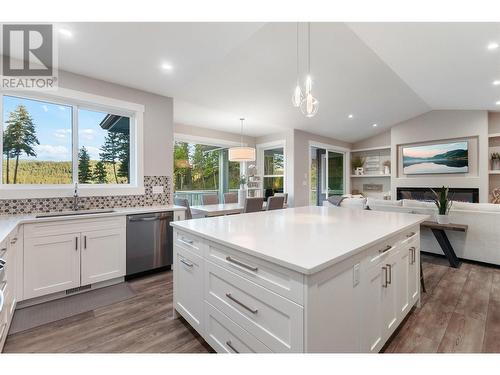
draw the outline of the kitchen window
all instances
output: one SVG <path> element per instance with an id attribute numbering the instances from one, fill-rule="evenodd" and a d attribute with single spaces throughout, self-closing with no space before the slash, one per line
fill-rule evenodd
<path id="1" fill-rule="evenodd" d="M 142 168 L 138 168 L 139 150 L 136 144 L 138 137 L 136 112 L 114 108 L 109 108 L 99 103 L 48 96 L 34 95 L 2 95 L 1 100 L 2 125 L 0 129 L 1 140 L 0 145 L 2 158 L 0 188 L 3 194 L 11 198 L 28 197 L 67 196 L 67 189 L 75 183 L 80 183 L 83 195 L 94 195 L 98 193 L 95 189 L 100 188 L 100 195 L 104 195 L 102 189 L 120 189 L 119 194 L 134 194 L 142 192 L 142 176 L 137 175 L 142 172 Z M 31 194 L 20 194 L 27 191 Z M 45 190 L 50 189 L 49 194 Z"/>

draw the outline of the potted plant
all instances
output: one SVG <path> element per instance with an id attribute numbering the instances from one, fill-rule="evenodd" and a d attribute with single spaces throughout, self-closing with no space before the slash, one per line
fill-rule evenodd
<path id="1" fill-rule="evenodd" d="M 361 171 L 364 164 L 365 159 L 359 156 L 357 156 L 352 158 L 351 163 L 354 173 L 354 174 L 358 175 L 362 174 Z"/>
<path id="2" fill-rule="evenodd" d="M 239 180 L 240 188 L 238 191 L 238 203 L 242 206 L 245 202 L 247 195 L 247 190 L 245 187 L 247 180 L 246 176 L 245 175 L 241 175 Z"/>
<path id="3" fill-rule="evenodd" d="M 389 175 L 391 173 L 390 171 L 391 161 L 389 160 L 385 160 L 383 163 L 384 169 L 384 173 L 385 175 Z"/>
<path id="4" fill-rule="evenodd" d="M 491 154 L 491 164 L 492 170 L 500 170 L 500 153 L 496 152 L 495 152 Z"/>
<path id="5" fill-rule="evenodd" d="M 444 186 L 436 192 L 432 188 L 431 191 L 433 192 L 434 196 L 433 200 L 438 209 L 437 220 L 438 224 L 449 224 L 449 218 L 448 214 L 453 202 L 453 201 L 449 199 L 449 188 Z"/>

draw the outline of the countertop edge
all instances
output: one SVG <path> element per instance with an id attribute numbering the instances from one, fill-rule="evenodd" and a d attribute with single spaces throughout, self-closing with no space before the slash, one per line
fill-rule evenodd
<path id="1" fill-rule="evenodd" d="M 87 214 L 70 216 L 48 217 L 35 218 L 37 214 L 22 215 L 0 215 L 0 226 L 4 225 L 8 227 L 5 231 L 0 229 L 0 242 L 1 242 L 8 238 L 11 233 L 20 225 L 41 222 L 47 222 L 65 220 L 77 220 L 88 219 L 105 218 L 117 216 L 122 216 L 157 212 L 176 211 L 186 211 L 185 207 L 173 205 L 166 206 L 158 206 L 136 207 L 113 208 L 115 211 L 107 213 Z"/>
<path id="2" fill-rule="evenodd" d="M 266 255 L 254 250 L 250 249 L 213 237 L 213 236 L 198 232 L 186 227 L 182 226 L 182 221 L 178 222 L 171 222 L 170 224 L 173 228 L 178 229 L 203 238 L 216 243 L 242 252 L 270 262 L 305 275 L 312 275 L 343 261 L 348 258 L 358 254 L 369 248 L 377 243 L 395 235 L 400 234 L 412 226 L 419 225 L 430 217 L 429 215 L 415 214 L 415 216 L 420 216 L 420 218 L 413 223 L 404 226 L 400 229 L 389 234 L 381 237 L 362 246 L 351 250 L 330 260 L 310 268 L 305 268 L 271 256 Z"/>

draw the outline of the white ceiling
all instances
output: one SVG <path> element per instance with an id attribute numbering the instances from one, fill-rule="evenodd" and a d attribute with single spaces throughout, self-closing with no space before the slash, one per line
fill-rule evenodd
<path id="1" fill-rule="evenodd" d="M 311 71 L 314 81 L 313 92 L 321 102 L 317 117 L 308 120 L 290 104 L 296 77 L 295 56 L 295 23 L 76 23 L 60 25 L 72 31 L 73 38 L 59 38 L 59 68 L 73 72 L 172 97 L 174 101 L 174 118 L 176 122 L 234 132 L 239 132 L 239 117 L 246 117 L 245 134 L 256 136 L 296 128 L 352 142 L 374 135 L 399 122 L 436 108 L 485 109 L 495 110 L 495 101 L 500 100 L 500 86 L 492 87 L 491 80 L 500 78 L 500 51 L 486 51 L 487 42 L 500 38 L 500 24 L 449 23 L 437 24 L 426 23 L 412 24 L 369 23 L 365 24 L 315 23 L 311 25 Z M 305 74 L 306 52 L 306 25 L 301 23 L 301 77 Z M 159 67 L 166 61 L 175 68 L 169 74 Z M 349 113 L 355 114 L 353 119 L 346 118 Z"/>

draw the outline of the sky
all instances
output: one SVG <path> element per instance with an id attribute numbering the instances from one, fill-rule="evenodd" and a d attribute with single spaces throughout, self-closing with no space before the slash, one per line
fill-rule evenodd
<path id="1" fill-rule="evenodd" d="M 24 154 L 21 158 L 23 159 L 55 161 L 71 161 L 72 132 L 71 128 L 72 108 L 68 106 L 53 104 L 45 102 L 8 96 L 4 96 L 3 107 L 3 123 L 4 129 L 10 113 L 20 104 L 25 105 L 35 123 L 37 136 L 40 144 L 35 146 L 37 154 L 37 158 L 27 158 Z M 79 109 L 79 148 L 85 146 L 89 152 L 92 160 L 98 160 L 99 156 L 100 148 L 104 142 L 106 131 L 100 128 L 99 124 L 107 113 Z"/>
<path id="2" fill-rule="evenodd" d="M 464 141 L 464 142 L 449 143 L 443 144 L 438 144 L 422 146 L 410 147 L 405 147 L 403 150 L 403 156 L 410 157 L 423 158 L 428 157 L 432 157 L 438 154 L 446 153 L 446 152 L 454 150 L 461 149 L 468 150 L 468 142 Z"/>

